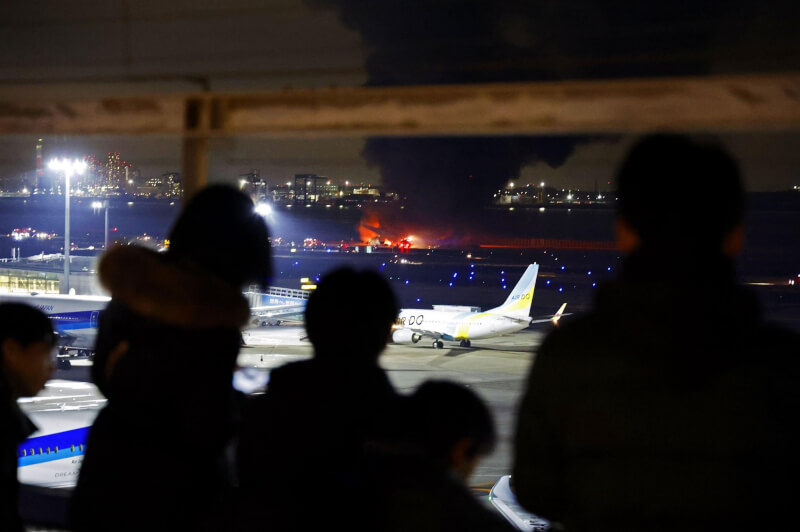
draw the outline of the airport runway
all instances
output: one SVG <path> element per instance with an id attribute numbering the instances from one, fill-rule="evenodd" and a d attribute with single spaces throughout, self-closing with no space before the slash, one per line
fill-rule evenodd
<path id="1" fill-rule="evenodd" d="M 392 382 L 401 393 L 410 393 L 426 379 L 446 379 L 458 382 L 470 387 L 486 401 L 494 414 L 499 436 L 499 444 L 494 452 L 479 464 L 471 480 L 473 486 L 490 486 L 503 475 L 510 473 L 512 444 L 516 410 L 533 357 L 548 329 L 543 328 L 529 329 L 503 337 L 474 341 L 471 348 L 462 348 L 445 342 L 445 349 L 433 349 L 427 341 L 414 345 L 389 345 L 381 356 L 380 364 L 386 370 Z M 258 368 L 265 375 L 269 369 L 295 360 L 311 357 L 311 346 L 304 338 L 303 327 L 280 326 L 262 329 L 264 345 L 242 348 L 238 363 L 244 368 Z M 250 384 L 256 386 L 260 380 L 251 374 Z"/>

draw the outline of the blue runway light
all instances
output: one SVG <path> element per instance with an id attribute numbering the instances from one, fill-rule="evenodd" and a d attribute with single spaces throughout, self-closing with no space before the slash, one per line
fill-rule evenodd
<path id="1" fill-rule="evenodd" d="M 474 268 L 476 266 L 474 264 L 470 264 L 470 268 Z"/>
<path id="2" fill-rule="evenodd" d="M 607 271 L 611 271 L 611 267 L 609 266 L 607 269 Z"/>
<path id="3" fill-rule="evenodd" d="M 559 287 L 559 292 L 563 292 L 563 287 Z"/>
<path id="4" fill-rule="evenodd" d="M 588 271 L 588 273 L 587 273 L 590 277 L 592 275 L 592 271 Z"/>
<path id="5" fill-rule="evenodd" d="M 450 281 L 449 286 L 452 287 L 453 285 L 452 281 L 451 283 Z"/>
<path id="6" fill-rule="evenodd" d="M 416 301 L 416 302 L 420 302 L 421 300 L 421 298 L 417 298 Z"/>
<path id="7" fill-rule="evenodd" d="M 503 283 L 505 283 L 505 278 L 502 278 L 501 281 Z"/>
<path id="8" fill-rule="evenodd" d="M 592 283 L 592 287 L 596 287 L 596 283 Z"/>
<path id="9" fill-rule="evenodd" d="M 407 285 L 409 284 L 409 280 L 407 278 L 405 281 L 406 286 Z"/>
<path id="10" fill-rule="evenodd" d="M 506 273 L 503 271 L 500 272 L 502 276 L 503 275 Z"/>
<path id="11" fill-rule="evenodd" d="M 454 273 L 452 277 L 455 279 L 456 278 L 457 278 L 458 273 L 456 273 L 458 272 Z"/>
<path id="12" fill-rule="evenodd" d="M 507 288 L 507 286 L 505 285 L 503 285 L 503 289 L 506 290 Z"/>
<path id="13" fill-rule="evenodd" d="M 565 270 L 565 266 L 561 266 L 561 269 L 562 271 Z"/>
<path id="14" fill-rule="evenodd" d="M 546 285 L 550 285 L 551 281 L 549 280 L 547 280 L 546 283 Z"/>

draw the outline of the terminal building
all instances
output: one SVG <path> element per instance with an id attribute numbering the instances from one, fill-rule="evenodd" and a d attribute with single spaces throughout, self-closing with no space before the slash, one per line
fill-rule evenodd
<path id="1" fill-rule="evenodd" d="M 36 293 L 55 294 L 64 293 L 64 259 L 62 254 L 42 254 L 24 258 L 0 259 L 0 293 Z M 107 295 L 100 285 L 97 276 L 98 256 L 70 256 L 70 275 L 69 282 L 70 292 L 79 295 Z"/>

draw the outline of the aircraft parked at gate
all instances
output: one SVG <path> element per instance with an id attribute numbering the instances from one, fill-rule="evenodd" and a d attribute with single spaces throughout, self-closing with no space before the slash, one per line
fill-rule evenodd
<path id="1" fill-rule="evenodd" d="M 532 323 L 557 322 L 563 315 L 566 303 L 552 316 L 542 319 L 533 320 L 529 315 L 539 266 L 535 264 L 530 264 L 504 303 L 497 307 L 481 313 L 478 308 L 451 306 L 434 306 L 434 309 L 401 309 L 392 334 L 392 341 L 396 343 L 418 343 L 423 337 L 433 338 L 432 347 L 443 348 L 442 340 L 459 342 L 461 347 L 470 347 L 472 339 L 481 339 L 504 335 L 524 329 Z"/>
<path id="2" fill-rule="evenodd" d="M 59 367 L 69 368 L 68 356 L 91 357 L 93 354 L 99 316 L 111 299 L 105 296 L 87 296 L 31 293 L 29 294 L 0 294 L 0 302 L 18 302 L 34 306 L 49 316 L 58 335 L 59 359 Z M 244 294 L 250 304 L 253 322 L 261 324 L 280 324 L 281 320 L 302 319 L 309 293 L 299 290 L 285 289 L 272 287 L 266 292 L 248 292 Z"/>
<path id="3" fill-rule="evenodd" d="M 104 310 L 111 298 L 103 296 L 85 296 L 31 293 L 33 294 L 0 294 L 0 302 L 15 302 L 28 304 L 40 310 L 49 316 L 58 336 L 58 344 L 63 354 L 71 354 L 75 356 L 89 356 L 93 353 L 99 315 Z"/>

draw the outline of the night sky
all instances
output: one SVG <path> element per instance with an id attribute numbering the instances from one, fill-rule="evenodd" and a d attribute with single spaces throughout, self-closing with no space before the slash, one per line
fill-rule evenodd
<path id="1" fill-rule="evenodd" d="M 800 42 L 794 31 L 799 17 L 795 1 L 770 2 L 697 0 L 690 3 L 634 3 L 622 0 L 545 2 L 422 1 L 368 2 L 357 0 L 233 0 L 219 5 L 178 0 L 165 5 L 156 2 L 114 3 L 89 0 L 81 10 L 67 9 L 62 2 L 46 0 L 34 6 L 15 0 L 0 5 L 0 97 L 18 95 L 22 87 L 35 96 L 54 84 L 72 84 L 79 95 L 83 84 L 113 83 L 109 90 L 135 94 L 139 82 L 159 83 L 168 90 L 196 90 L 200 84 L 213 90 L 272 89 L 286 86 L 411 85 L 796 71 Z M 294 173 L 315 173 L 354 182 L 377 183 L 413 197 L 412 206 L 428 212 L 433 205 L 456 214 L 513 178 L 563 188 L 603 189 L 632 139 L 628 137 L 341 138 L 326 140 L 275 140 L 240 138 L 212 142 L 211 180 L 230 180 L 255 168 L 272 184 L 287 181 Z M 740 159 L 750 190 L 781 190 L 797 185 L 800 133 L 727 133 L 722 139 Z M 180 169 L 180 141 L 174 138 L 45 138 L 46 150 L 100 154 L 118 150 L 147 176 Z M 0 178 L 32 169 L 34 138 L 6 137 L 0 142 Z"/>

